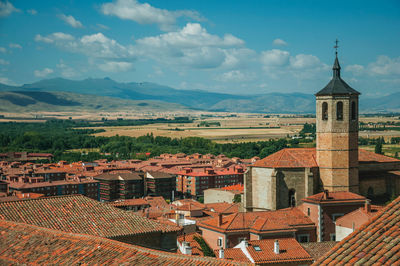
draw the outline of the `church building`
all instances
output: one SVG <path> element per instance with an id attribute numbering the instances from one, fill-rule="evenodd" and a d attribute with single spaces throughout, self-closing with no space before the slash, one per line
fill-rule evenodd
<path id="1" fill-rule="evenodd" d="M 244 207 L 249 211 L 275 210 L 299 205 L 302 199 L 323 191 L 334 192 L 346 191 L 359 194 L 369 198 L 385 195 L 400 195 L 400 160 L 371 152 L 358 148 L 359 106 L 359 92 L 350 87 L 341 77 L 341 69 L 336 50 L 336 56 L 333 67 L 333 76 L 331 80 L 323 89 L 316 93 L 316 148 L 286 148 L 256 162 L 248 168 L 244 179 Z"/>

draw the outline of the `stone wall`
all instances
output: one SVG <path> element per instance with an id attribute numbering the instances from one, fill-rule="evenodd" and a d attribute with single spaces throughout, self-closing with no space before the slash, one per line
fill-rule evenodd
<path id="1" fill-rule="evenodd" d="M 225 202 L 232 203 L 235 195 L 233 192 L 219 189 L 206 189 L 208 190 L 204 190 L 204 202 L 205 204 L 212 203 Z"/>

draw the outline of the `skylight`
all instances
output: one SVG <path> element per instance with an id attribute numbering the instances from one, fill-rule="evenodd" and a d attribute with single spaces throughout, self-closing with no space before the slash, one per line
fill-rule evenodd
<path id="1" fill-rule="evenodd" d="M 261 251 L 261 250 L 260 246 L 256 245 L 257 246 L 253 246 L 254 250 L 257 251 Z"/>

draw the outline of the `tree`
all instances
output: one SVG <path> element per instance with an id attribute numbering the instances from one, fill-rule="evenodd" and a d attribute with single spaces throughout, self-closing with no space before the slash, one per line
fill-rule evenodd
<path id="1" fill-rule="evenodd" d="M 379 154 L 383 154 L 382 149 L 382 145 L 381 141 L 378 141 L 375 146 L 375 153 Z"/>
<path id="2" fill-rule="evenodd" d="M 200 237 L 194 236 L 194 240 L 199 243 L 200 246 L 202 251 L 203 251 L 204 256 L 211 257 L 215 257 L 215 255 L 213 251 L 208 245 L 202 237 Z"/>
<path id="3" fill-rule="evenodd" d="M 241 201 L 241 194 L 235 194 L 234 198 L 233 199 L 233 203 L 240 203 Z"/>

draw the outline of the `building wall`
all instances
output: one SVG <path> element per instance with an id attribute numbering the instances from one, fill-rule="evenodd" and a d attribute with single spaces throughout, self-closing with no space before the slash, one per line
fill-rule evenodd
<path id="1" fill-rule="evenodd" d="M 335 95 L 331 96 L 318 96 L 316 102 L 316 108 L 317 114 L 316 118 L 317 136 L 317 160 L 320 170 L 320 175 L 324 188 L 333 191 L 350 191 L 358 194 L 358 96 L 350 96 Z M 337 120 L 336 106 L 338 102 L 343 102 L 343 120 Z M 325 102 L 328 104 L 328 120 L 322 120 L 322 107 Z M 350 107 L 352 102 L 356 102 L 356 119 L 352 120 Z"/>
<path id="2" fill-rule="evenodd" d="M 167 233 L 155 232 L 153 233 L 147 233 L 134 235 L 120 236 L 109 238 L 111 239 L 130 244 L 138 245 L 150 248 L 168 251 L 175 251 L 177 248 L 176 242 L 177 238 L 177 233 L 175 232 Z"/>
<path id="3" fill-rule="evenodd" d="M 335 223 L 333 219 L 333 215 L 337 214 L 341 214 L 344 215 L 353 211 L 365 205 L 361 203 L 359 204 L 352 204 L 350 205 L 342 204 L 335 206 L 320 206 L 322 207 L 323 223 L 323 236 L 321 239 L 324 241 L 330 241 L 331 239 L 331 235 L 336 233 L 335 230 Z M 338 218 L 340 217 L 335 217 Z"/>
<path id="4" fill-rule="evenodd" d="M 230 191 L 228 191 L 217 189 L 208 189 L 204 191 L 204 202 L 205 204 L 212 203 L 225 202 L 232 203 L 234 198 L 235 194 Z"/>
<path id="5" fill-rule="evenodd" d="M 376 176 L 372 178 L 360 178 L 360 194 L 367 197 L 368 196 L 368 189 L 371 187 L 373 190 L 373 194 L 374 196 L 378 195 L 382 195 L 386 193 L 387 187 L 386 181 L 384 177 L 380 177 Z"/>
<path id="6" fill-rule="evenodd" d="M 198 228 L 202 231 L 202 236 L 203 238 L 207 243 L 210 247 L 213 250 L 221 248 L 217 245 L 218 241 L 219 236 L 220 237 L 224 240 L 222 240 L 223 248 L 226 249 L 226 238 L 225 234 L 207 229 L 202 227 Z"/>
<path id="7" fill-rule="evenodd" d="M 353 229 L 336 225 L 335 229 L 336 231 L 336 241 L 340 241 L 346 237 L 353 232 Z"/>
<path id="8" fill-rule="evenodd" d="M 277 175 L 277 204 L 276 209 L 291 207 L 289 203 L 289 191 L 294 189 L 295 193 L 295 207 L 301 203 L 301 199 L 308 197 L 310 195 L 312 195 L 314 186 L 313 175 L 309 168 L 293 168 L 291 169 L 279 169 Z"/>
<path id="9" fill-rule="evenodd" d="M 246 202 L 246 208 L 249 212 L 250 210 L 257 211 L 268 209 L 269 210 L 276 210 L 276 204 L 277 200 L 276 195 L 276 182 L 275 171 L 271 168 L 267 168 L 251 167 L 249 170 L 250 173 L 246 173 L 247 176 L 245 184 Z"/>

